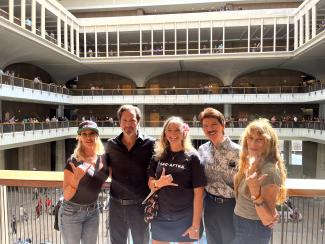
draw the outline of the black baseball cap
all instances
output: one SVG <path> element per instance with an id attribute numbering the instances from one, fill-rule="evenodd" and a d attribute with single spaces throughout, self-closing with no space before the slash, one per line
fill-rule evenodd
<path id="1" fill-rule="evenodd" d="M 84 121 L 79 124 L 77 133 L 80 135 L 81 132 L 85 130 L 92 130 L 96 132 L 98 135 L 99 133 L 97 124 L 93 121 L 89 120 L 86 120 Z"/>

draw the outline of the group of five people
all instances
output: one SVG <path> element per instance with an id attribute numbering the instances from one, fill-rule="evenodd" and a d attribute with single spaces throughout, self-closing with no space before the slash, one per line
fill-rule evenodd
<path id="1" fill-rule="evenodd" d="M 233 142 L 225 133 L 225 118 L 217 109 L 205 108 L 198 117 L 208 141 L 196 151 L 192 145 L 188 126 L 180 117 L 172 116 L 165 121 L 160 137 L 156 140 L 140 133 L 139 128 L 141 117 L 140 109 L 131 105 L 122 105 L 117 112 L 121 130 L 121 134 L 107 142 L 105 149 L 102 143 L 96 123 L 92 121 L 83 121 L 79 126 L 77 133 L 77 145 L 64 170 L 64 201 L 59 212 L 59 226 L 65 244 L 96 244 L 98 232 L 99 216 L 97 201 L 102 185 L 109 176 L 111 177 L 109 208 L 109 231 L 112 244 L 126 244 L 129 230 L 134 244 L 149 244 L 149 227 L 150 225 L 152 244 L 160 244 L 173 242 L 182 243 L 191 243 L 200 239 L 205 228 L 208 244 L 263 244 L 267 244 L 271 237 L 273 227 L 277 220 L 276 204 L 283 202 L 286 196 L 284 186 L 286 175 L 284 165 L 280 155 L 277 135 L 266 119 L 255 120 L 246 127 L 241 139 L 241 146 Z M 159 211 L 149 226 L 144 220 L 144 206 L 142 202 L 150 191 L 158 191 Z"/>

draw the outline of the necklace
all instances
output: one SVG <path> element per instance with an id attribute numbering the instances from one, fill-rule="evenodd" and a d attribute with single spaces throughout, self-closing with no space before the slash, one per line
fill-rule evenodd
<path id="1" fill-rule="evenodd" d="M 171 150 L 171 161 L 174 162 L 174 161 L 177 157 L 179 153 L 180 152 L 172 152 Z"/>

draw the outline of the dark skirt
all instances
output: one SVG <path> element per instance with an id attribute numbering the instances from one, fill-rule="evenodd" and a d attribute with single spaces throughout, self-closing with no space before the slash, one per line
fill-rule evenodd
<path id="1" fill-rule="evenodd" d="M 182 235 L 192 224 L 193 211 L 191 208 L 190 210 L 179 212 L 181 213 L 163 213 L 159 212 L 157 216 L 154 219 L 151 224 L 152 239 L 154 240 L 168 242 L 193 242 L 197 240 L 190 239 L 188 235 L 182 237 Z M 200 239 L 203 232 L 203 225 L 201 221 L 200 235 Z"/>

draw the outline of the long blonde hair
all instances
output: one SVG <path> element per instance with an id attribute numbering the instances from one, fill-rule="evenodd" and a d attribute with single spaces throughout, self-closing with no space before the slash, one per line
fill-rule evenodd
<path id="1" fill-rule="evenodd" d="M 173 116 L 167 119 L 164 123 L 162 132 L 159 139 L 156 142 L 154 148 L 154 156 L 155 160 L 159 160 L 163 157 L 165 156 L 167 148 L 170 146 L 165 134 L 165 133 L 168 128 L 170 124 L 177 124 L 179 125 L 184 137 L 182 141 L 183 150 L 186 152 L 191 152 L 195 151 L 195 150 L 191 142 L 190 135 L 189 137 L 188 131 L 189 127 L 188 126 L 183 120 L 181 117 Z"/>
<path id="2" fill-rule="evenodd" d="M 281 181 L 280 191 L 277 197 L 277 203 L 279 204 L 283 203 L 286 199 L 286 187 L 285 189 L 286 171 L 285 166 L 282 158 L 280 154 L 279 143 L 278 137 L 275 130 L 272 127 L 267 119 L 258 119 L 251 122 L 245 129 L 241 137 L 241 150 L 239 164 L 239 168 L 238 172 L 235 177 L 234 187 L 235 189 L 235 193 L 238 194 L 238 187 L 241 182 L 245 177 L 245 171 L 249 168 L 248 156 L 247 139 L 254 130 L 261 135 L 265 139 L 266 143 L 266 148 L 262 155 L 262 159 L 270 162 L 274 162 L 275 166 L 279 169 Z"/>
<path id="3" fill-rule="evenodd" d="M 77 160 L 79 160 L 84 157 L 83 150 L 84 150 L 83 145 L 79 139 L 80 137 L 80 135 L 77 135 L 77 138 L 76 138 L 78 141 L 76 148 L 75 148 L 73 153 L 72 156 L 73 157 Z M 105 152 L 105 150 L 102 142 L 100 137 L 99 136 L 96 138 L 95 145 L 95 153 L 98 155 L 103 155 Z"/>

